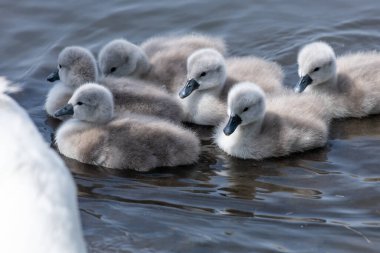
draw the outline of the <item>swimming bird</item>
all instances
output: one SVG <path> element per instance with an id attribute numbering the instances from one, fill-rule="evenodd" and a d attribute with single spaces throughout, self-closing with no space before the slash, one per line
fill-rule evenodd
<path id="1" fill-rule="evenodd" d="M 132 78 L 118 78 L 108 77 L 97 79 L 97 69 L 95 59 L 90 51 L 84 48 L 75 46 L 65 48 L 60 54 L 58 58 L 58 71 L 51 74 L 48 78 L 49 81 L 62 80 L 58 83 L 49 91 L 46 101 L 45 107 L 48 114 L 54 117 L 55 111 L 65 105 L 74 93 L 75 89 L 86 83 L 98 80 L 99 83 L 109 88 L 113 94 L 116 107 L 116 113 L 122 114 L 126 111 L 133 112 L 161 117 L 176 122 L 180 122 L 183 117 L 183 111 L 181 106 L 178 101 L 161 89 L 153 85 L 148 82 Z"/>
<path id="2" fill-rule="evenodd" d="M 2 204 L 0 211 L 0 236 L 1 240 L 0 252 L 24 253 L 29 252 L 49 253 L 53 252 L 58 253 L 83 253 L 87 252 L 80 221 L 77 199 L 76 185 L 68 169 L 58 155 L 45 143 L 37 129 L 25 111 L 10 97 L 0 92 L 0 137 L 1 141 L 0 148 L 0 196 Z"/>
<path id="3" fill-rule="evenodd" d="M 303 151 L 324 146 L 327 141 L 330 118 L 325 109 L 324 104 L 318 97 L 313 95 L 301 96 L 298 94 L 286 92 L 282 94 L 266 98 L 265 94 L 260 87 L 248 82 L 244 82 L 236 85 L 232 88 L 228 95 L 228 119 L 226 120 L 216 128 L 214 138 L 216 144 L 223 150 L 230 155 L 244 159 L 252 159 L 259 160 L 270 157 L 277 157 L 289 155 L 290 153 Z"/>
<path id="4" fill-rule="evenodd" d="M 101 72 L 107 76 L 131 76 L 154 82 L 160 87 L 164 86 L 170 93 L 177 93 L 179 88 L 186 79 L 186 59 L 195 51 L 202 48 L 213 48 L 223 54 L 226 54 L 226 45 L 222 39 L 210 36 L 198 34 L 175 35 L 153 37 L 142 43 L 139 47 L 124 39 L 118 39 L 110 42 L 101 49 L 98 60 Z"/>
<path id="5" fill-rule="evenodd" d="M 150 66 L 148 58 L 144 51 L 138 46 L 124 39 L 116 39 L 106 44 L 100 51 L 98 59 L 99 65 L 101 72 L 104 76 L 125 77 L 136 77 L 138 78 L 144 75 L 150 70 Z"/>
<path id="6" fill-rule="evenodd" d="M 99 165 L 105 167 L 123 169 L 134 169 L 140 171 L 146 171 L 155 167 L 184 165 L 195 163 L 198 159 L 200 148 L 199 140 L 193 132 L 156 117 L 151 117 L 135 114 L 123 115 L 123 117 L 115 117 L 113 111 L 114 104 L 112 94 L 106 87 L 93 83 L 89 83 L 78 88 L 66 105 L 55 113 L 57 117 L 70 114 L 74 117 L 61 125 L 56 134 L 56 141 L 59 151 L 66 156 L 84 163 Z"/>
<path id="7" fill-rule="evenodd" d="M 304 92 L 309 92 L 317 94 L 324 97 L 330 111 L 334 118 L 351 117 L 362 117 L 367 115 L 380 113 L 380 53 L 375 51 L 351 53 L 336 58 L 335 52 L 330 45 L 324 42 L 314 42 L 303 47 L 298 54 L 298 72 L 300 79 L 294 90 L 299 93 Z"/>
<path id="8" fill-rule="evenodd" d="M 225 103 L 226 103 L 228 91 L 238 82 L 247 81 L 258 83 L 267 94 L 273 94 L 284 90 L 282 83 L 284 75 L 280 66 L 273 62 L 251 56 L 245 57 L 236 57 L 225 60 L 222 54 L 211 48 L 201 49 L 193 53 L 187 60 L 187 82 L 179 92 L 179 96 L 184 100 L 181 101 L 186 115 L 185 117 L 187 121 L 204 125 L 217 125 L 224 117 L 226 109 Z"/>
<path id="9" fill-rule="evenodd" d="M 57 70 L 50 74 L 47 78 L 48 82 L 60 81 L 53 86 L 48 93 L 45 103 L 45 109 L 48 114 L 53 117 L 56 110 L 65 105 L 72 95 L 75 89 L 81 85 L 88 82 L 96 81 L 98 73 L 95 59 L 90 51 L 82 47 L 74 46 L 63 48 L 58 57 L 58 65 Z"/>

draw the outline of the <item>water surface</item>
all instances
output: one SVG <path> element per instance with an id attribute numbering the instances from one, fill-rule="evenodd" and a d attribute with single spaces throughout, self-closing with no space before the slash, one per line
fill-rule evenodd
<path id="1" fill-rule="evenodd" d="M 338 120 L 333 123 L 327 147 L 280 159 L 270 159 L 262 162 L 244 161 L 227 156 L 213 145 L 209 137 L 211 131 L 206 128 L 196 129 L 201 132 L 203 146 L 201 159 L 197 165 L 166 169 L 158 169 L 148 173 L 110 170 L 81 164 L 69 159 L 65 160 L 73 173 L 79 189 L 79 202 L 85 234 L 91 252 L 328 252 L 378 252 L 380 245 L 380 116 L 361 119 Z M 171 33 L 203 32 L 225 38 L 232 55 L 255 55 L 278 61 L 286 70 L 288 86 L 297 82 L 296 59 L 297 50 L 306 43 L 317 40 L 324 40 L 332 44 L 338 54 L 359 50 L 380 50 L 380 4 L 377 0 L 291 1 L 199 1 L 152 0 L 142 1 L 81 1 L 3 0 L 0 4 L 0 29 L 3 35 L 0 41 L 0 73 L 24 86 L 24 91 L 14 96 L 28 111 L 46 140 L 50 141 L 57 122 L 46 117 L 42 104 L 51 85 L 44 79 L 56 66 L 57 55 L 63 47 L 71 45 L 85 46 L 96 54 L 102 45 L 114 38 L 125 37 L 136 44 L 156 34 Z"/>

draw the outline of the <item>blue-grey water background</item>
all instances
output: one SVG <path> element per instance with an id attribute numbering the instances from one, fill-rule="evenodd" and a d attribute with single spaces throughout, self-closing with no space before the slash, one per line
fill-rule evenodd
<path id="1" fill-rule="evenodd" d="M 139 173 L 131 171 L 117 171 L 85 165 L 65 159 L 73 173 L 79 190 L 79 203 L 85 235 L 91 252 L 332 252 L 378 252 L 380 247 L 380 116 L 334 121 L 327 147 L 280 159 L 272 159 L 260 162 L 235 159 L 228 156 L 215 147 L 210 139 L 210 130 L 206 128 L 197 129 L 202 138 L 203 152 L 199 163 L 193 166 L 155 170 L 149 173 Z M 282 64 L 287 76 L 286 81 L 290 86 L 297 81 L 296 56 L 298 49 L 306 43 L 317 40 L 327 41 L 341 54 L 348 51 L 367 50 L 380 50 L 380 2 L 375 0 L 292 1 L 192 0 L 187 1 L 165 0 L 132 1 L 118 0 L 99 1 L 83 0 L 52 1 L 2 0 L 0 4 L 0 74 L 22 85 L 24 90 L 14 96 L 29 113 L 46 140 L 50 142 L 57 122 L 48 118 L 43 109 L 43 102 L 51 85 L 44 79 L 56 66 L 57 55 L 64 46 L 81 45 L 97 54 L 102 45 L 114 38 L 124 37 L 137 44 L 152 36 L 170 33 L 181 34 L 195 31 L 223 37 L 228 42 L 230 55 L 255 55 L 277 61 Z"/>

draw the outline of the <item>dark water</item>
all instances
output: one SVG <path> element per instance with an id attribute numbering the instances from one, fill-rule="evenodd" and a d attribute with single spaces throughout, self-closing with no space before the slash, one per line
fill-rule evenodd
<path id="1" fill-rule="evenodd" d="M 85 235 L 91 252 L 378 252 L 380 245 L 380 116 L 371 118 L 342 120 L 333 123 L 330 140 L 325 148 L 291 156 L 285 159 L 274 159 L 261 162 L 243 161 L 226 156 L 211 143 L 208 129 L 200 129 L 203 141 L 203 153 L 199 164 L 188 167 L 161 169 L 148 173 L 138 173 L 131 171 L 115 171 L 83 165 L 71 160 L 65 160 L 73 172 L 79 189 L 79 199 Z M 0 29 L 2 36 L 0 43 L 0 73 L 24 86 L 24 91 L 14 96 L 28 111 L 44 136 L 49 142 L 56 122 L 47 119 L 42 107 L 45 95 L 51 86 L 43 80 L 55 67 L 58 52 L 65 46 L 78 45 L 89 47 L 95 54 L 103 44 L 114 38 L 123 37 L 138 43 L 155 34 L 198 31 L 225 37 L 232 55 L 253 54 L 275 60 L 283 65 L 287 75 L 287 83 L 292 85 L 297 79 L 295 60 L 297 51 L 303 44 L 316 40 L 329 41 L 338 53 L 367 49 L 380 49 L 380 2 L 375 0 L 295 1 L 177 1 L 173 0 L 153 1 L 50 1 L 2 0 L 0 4 Z"/>

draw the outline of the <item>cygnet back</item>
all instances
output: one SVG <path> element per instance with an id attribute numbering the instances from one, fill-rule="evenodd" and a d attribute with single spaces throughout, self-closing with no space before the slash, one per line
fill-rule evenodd
<path id="1" fill-rule="evenodd" d="M 127 112 L 137 113 L 147 115 L 155 116 L 178 123 L 182 121 L 184 117 L 184 112 L 178 100 L 163 90 L 145 81 L 131 78 L 119 78 L 107 77 L 99 80 L 99 83 L 109 88 L 114 96 L 115 108 L 116 113 L 121 115 Z"/>

